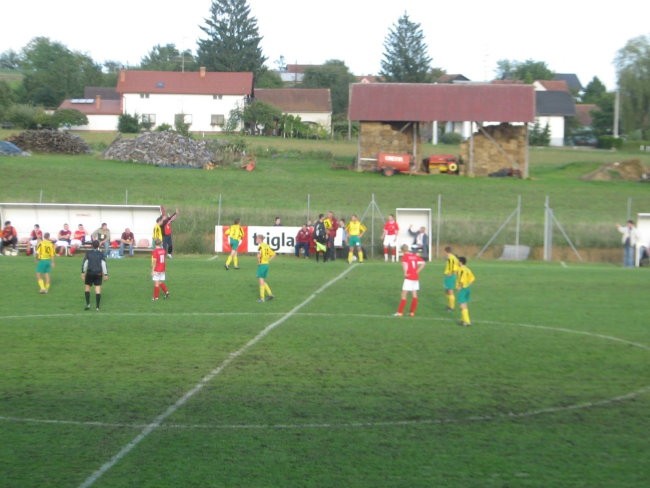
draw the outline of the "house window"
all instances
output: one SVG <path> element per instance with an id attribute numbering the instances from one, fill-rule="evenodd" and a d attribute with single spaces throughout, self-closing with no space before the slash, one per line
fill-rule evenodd
<path id="1" fill-rule="evenodd" d="M 156 115 L 154 114 L 142 114 L 141 117 L 141 121 L 143 126 L 148 129 L 156 125 Z"/>
<path id="2" fill-rule="evenodd" d="M 214 94 L 213 97 L 214 100 L 222 100 L 223 96 L 219 94 L 220 95 Z"/>
<path id="3" fill-rule="evenodd" d="M 140 98 L 143 99 L 148 99 L 149 97 L 149 93 L 140 93 Z"/>
<path id="4" fill-rule="evenodd" d="M 211 117 L 211 125 L 214 126 L 224 126 L 225 122 L 225 116 L 222 114 L 212 114 Z"/>
<path id="5" fill-rule="evenodd" d="M 175 122 L 175 124 L 179 124 L 180 123 L 190 125 L 192 124 L 192 116 L 191 114 L 187 114 L 179 113 L 181 114 L 176 114 L 174 118 Z"/>

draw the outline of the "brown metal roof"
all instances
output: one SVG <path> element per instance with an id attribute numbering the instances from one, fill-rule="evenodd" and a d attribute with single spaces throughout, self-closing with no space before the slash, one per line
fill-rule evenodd
<path id="1" fill-rule="evenodd" d="M 218 95 L 251 95 L 253 88 L 253 74 L 249 72 L 208 72 L 204 70 L 193 72 L 145 71 L 135 70 L 123 70 L 119 73 L 116 91 L 121 94 L 130 93 L 192 94 L 197 95 L 213 94 Z"/>
<path id="2" fill-rule="evenodd" d="M 122 115 L 122 109 L 121 100 L 104 100 L 99 97 L 92 99 L 65 99 L 58 108 L 61 109 L 74 109 L 86 115 Z"/>
<path id="3" fill-rule="evenodd" d="M 331 103 L 330 90 L 326 88 L 311 89 L 293 88 L 285 88 L 281 89 L 255 89 L 254 94 L 255 99 L 276 107 L 284 112 L 332 112 Z"/>
<path id="4" fill-rule="evenodd" d="M 380 84 L 352 84 L 350 90 L 349 119 L 355 121 L 404 121 L 419 122 L 442 121 L 508 122 L 533 122 L 535 118 L 535 97 L 533 85 L 454 84 L 418 84 L 382 83 Z"/>

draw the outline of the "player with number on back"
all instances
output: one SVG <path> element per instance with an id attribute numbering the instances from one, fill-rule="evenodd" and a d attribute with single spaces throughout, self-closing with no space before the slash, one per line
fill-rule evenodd
<path id="1" fill-rule="evenodd" d="M 154 241 L 155 247 L 152 253 L 151 265 L 152 264 L 151 274 L 154 285 L 152 301 L 158 301 L 161 288 L 165 299 L 169 298 L 169 291 L 165 283 L 166 275 L 166 251 L 162 246 L 162 239 L 157 239 Z"/>
<path id="2" fill-rule="evenodd" d="M 412 293 L 412 297 L 409 315 L 414 317 L 418 303 L 419 279 L 419 274 L 425 265 L 425 260 L 420 256 L 410 250 L 408 245 L 405 244 L 400 247 L 402 254 L 402 266 L 404 273 L 404 279 L 402 288 L 401 299 L 397 311 L 394 316 L 402 317 L 406 304 L 408 291 Z"/>

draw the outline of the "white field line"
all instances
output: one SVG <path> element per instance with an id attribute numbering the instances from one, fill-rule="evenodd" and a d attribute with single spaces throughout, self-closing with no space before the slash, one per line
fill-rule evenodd
<path id="1" fill-rule="evenodd" d="M 223 362 L 204 377 L 191 389 L 159 415 L 117 453 L 90 476 L 81 484 L 79 488 L 87 488 L 91 486 L 117 463 L 127 455 L 141 442 L 153 432 L 160 427 L 163 422 L 188 402 L 192 397 L 198 393 L 211 381 L 222 372 L 235 360 L 263 339 L 277 327 L 293 316 L 296 312 L 308 304 L 322 292 L 335 283 L 357 266 L 353 265 L 347 268 L 340 274 L 325 284 L 313 293 L 302 302 L 274 322 L 270 324 L 238 350 L 232 353 Z"/>

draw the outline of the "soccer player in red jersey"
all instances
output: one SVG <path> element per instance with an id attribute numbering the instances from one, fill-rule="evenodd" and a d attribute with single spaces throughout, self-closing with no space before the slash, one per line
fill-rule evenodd
<path id="1" fill-rule="evenodd" d="M 397 235 L 399 230 L 399 226 L 395 220 L 393 215 L 389 215 L 383 229 L 382 235 L 384 254 L 384 258 L 387 263 L 389 259 L 389 254 L 391 257 L 391 261 L 396 263 L 396 257 Z"/>
<path id="2" fill-rule="evenodd" d="M 161 288 L 165 299 L 169 298 L 169 291 L 165 283 L 166 275 L 166 251 L 162 246 L 162 239 L 155 239 L 155 247 L 152 253 L 152 268 L 151 273 L 154 284 L 153 295 L 152 301 L 157 301 L 159 298 Z"/>
<path id="3" fill-rule="evenodd" d="M 398 311 L 393 315 L 398 316 L 402 316 L 406 305 L 408 291 L 412 293 L 412 297 L 409 315 L 414 316 L 418 304 L 419 274 L 425 265 L 425 260 L 415 253 L 411 252 L 408 245 L 405 244 L 401 246 L 402 258 L 402 265 L 404 273 L 404 278 L 400 302 L 398 307 Z"/>

